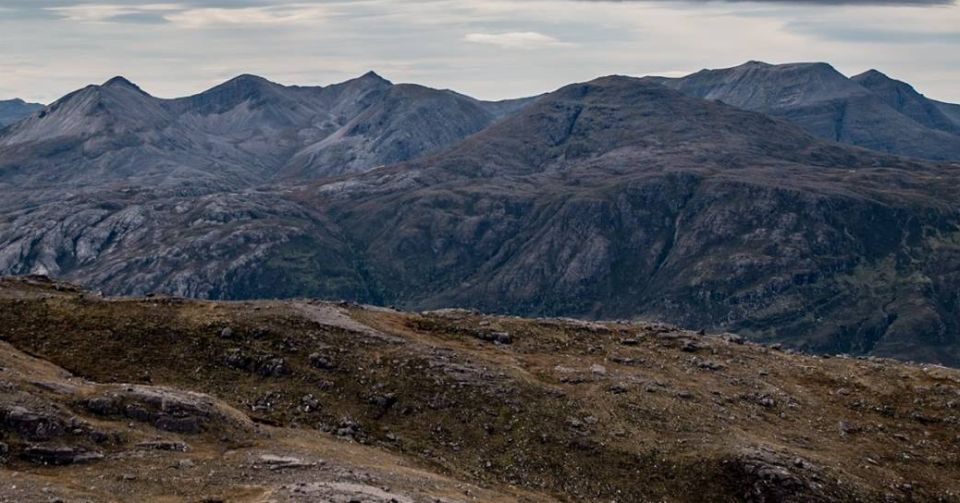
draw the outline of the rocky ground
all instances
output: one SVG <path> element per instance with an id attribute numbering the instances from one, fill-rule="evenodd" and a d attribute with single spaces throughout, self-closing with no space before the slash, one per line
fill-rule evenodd
<path id="1" fill-rule="evenodd" d="M 0 280 L 0 501 L 752 501 L 959 501 L 960 489 L 960 371 L 873 358 L 810 356 L 745 342 L 734 334 L 703 334 L 654 323 L 494 317 L 463 310 L 410 313 L 353 304 L 306 301 L 210 302 L 161 297 L 107 299 L 70 285 L 35 277 Z"/>

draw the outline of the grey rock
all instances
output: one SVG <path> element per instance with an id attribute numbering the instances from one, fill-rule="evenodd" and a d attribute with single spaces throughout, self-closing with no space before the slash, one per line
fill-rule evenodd
<path id="1" fill-rule="evenodd" d="M 311 365 L 315 368 L 323 370 L 333 370 L 336 366 L 330 358 L 319 353 L 313 353 L 309 355 L 308 359 Z"/>
<path id="2" fill-rule="evenodd" d="M 171 451 L 178 452 L 185 452 L 189 450 L 189 446 L 185 442 L 162 440 L 151 441 L 141 442 L 135 445 L 138 449 L 151 450 Z"/>
<path id="3" fill-rule="evenodd" d="M 0 407 L 0 428 L 16 434 L 28 440 L 39 441 L 49 440 L 63 435 L 69 430 L 69 418 L 55 412 L 32 410 L 19 406 Z"/>
<path id="4" fill-rule="evenodd" d="M 174 468 L 183 470 L 190 469 L 194 468 L 196 466 L 195 462 L 190 459 L 179 459 L 173 466 Z"/>
<path id="5" fill-rule="evenodd" d="M 615 394 L 622 394 L 628 392 L 628 387 L 621 383 L 611 385 L 608 389 L 609 392 Z"/>
<path id="6" fill-rule="evenodd" d="M 740 496 L 746 502 L 800 501 L 818 499 L 818 486 L 801 474 L 796 472 L 797 468 L 790 463 L 783 455 L 764 449 L 757 449 L 746 453 L 740 458 L 728 464 L 728 470 L 742 489 Z"/>
<path id="7" fill-rule="evenodd" d="M 27 447 L 23 450 L 22 455 L 25 459 L 31 462 L 44 465 L 67 465 L 85 463 L 96 461 L 103 458 L 103 454 L 95 451 L 91 451 L 81 448 L 54 446 L 36 445 L 32 445 Z"/>

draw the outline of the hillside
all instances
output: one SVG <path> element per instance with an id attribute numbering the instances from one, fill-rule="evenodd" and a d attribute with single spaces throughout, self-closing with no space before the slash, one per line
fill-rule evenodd
<path id="1" fill-rule="evenodd" d="M 23 500 L 54 497 L 106 501 L 132 496 L 171 500 L 384 501 L 695 501 L 747 501 L 952 500 L 960 493 L 956 428 L 960 373 L 945 368 L 907 365 L 887 360 L 805 356 L 747 343 L 732 334 L 698 334 L 659 324 L 498 317 L 454 310 L 416 314 L 352 304 L 300 300 L 223 303 L 161 297 L 108 299 L 38 277 L 0 280 L 0 357 L 4 378 L 0 431 L 5 461 L 0 483 L 17 487 L 5 495 Z"/>

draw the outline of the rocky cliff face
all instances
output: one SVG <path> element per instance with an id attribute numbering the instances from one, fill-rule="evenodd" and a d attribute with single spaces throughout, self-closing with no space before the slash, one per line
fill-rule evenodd
<path id="1" fill-rule="evenodd" d="M 791 121 L 819 137 L 889 153 L 935 160 L 960 160 L 960 131 L 956 122 L 946 117 L 938 107 L 904 83 L 898 83 L 877 72 L 869 72 L 849 79 L 824 62 L 776 65 L 759 62 L 750 62 L 734 68 L 702 71 L 679 79 L 654 78 L 655 81 L 692 96 L 721 101 L 739 107 L 760 112 Z"/>
<path id="2" fill-rule="evenodd" d="M 29 119 L 4 133 L 2 159 L 26 159 L 1 171 L 0 270 L 5 274 L 49 273 L 117 294 L 164 292 L 185 296 L 231 299 L 316 296 L 422 308 L 461 306 L 511 314 L 663 319 L 689 327 L 738 331 L 752 338 L 820 352 L 850 352 L 960 365 L 959 275 L 957 172 L 954 166 L 898 157 L 821 140 L 784 120 L 679 93 L 647 79 L 614 77 L 568 86 L 530 102 L 490 104 L 414 86 L 394 86 L 371 74 L 330 88 L 287 88 L 244 76 L 189 101 L 155 100 L 124 81 L 87 89 L 48 110 L 50 121 Z M 295 138 L 320 138 L 317 148 L 284 165 L 272 183 L 258 182 L 300 141 L 265 143 L 271 132 L 310 122 Z M 355 170 L 381 156 L 417 158 L 363 173 L 311 182 L 315 162 L 337 172 Z M 201 142 L 210 136 L 175 133 L 182 130 L 221 132 L 200 150 L 179 148 L 180 142 Z M 129 118 L 111 111 L 123 100 L 134 100 L 143 113 Z M 54 146 L 37 147 L 19 140 L 44 128 Z M 89 114 L 78 132 L 65 118 L 67 105 Z M 127 136 L 141 139 L 88 158 L 86 153 Z M 440 146 L 487 122 L 495 122 L 443 151 Z M 418 129 L 432 127 L 449 131 L 425 136 Z"/>

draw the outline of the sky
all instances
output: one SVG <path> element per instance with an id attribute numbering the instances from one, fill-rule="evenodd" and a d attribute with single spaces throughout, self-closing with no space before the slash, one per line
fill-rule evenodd
<path id="1" fill-rule="evenodd" d="M 46 104 L 77 88 L 122 74 L 153 95 L 170 98 L 198 93 L 241 73 L 257 74 L 282 84 L 323 85 L 343 81 L 372 70 L 390 80 L 453 89 L 485 100 L 533 95 L 608 74 L 681 76 L 704 68 L 725 68 L 754 59 L 771 63 L 826 61 L 848 76 L 873 68 L 910 83 L 931 98 L 960 103 L 960 6 L 949 0 L 870 1 L 768 0 L 763 1 L 623 0 L 297 0 L 0 0 L 0 99 L 17 97 Z"/>

